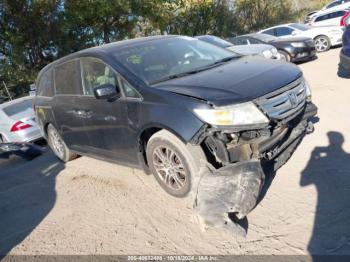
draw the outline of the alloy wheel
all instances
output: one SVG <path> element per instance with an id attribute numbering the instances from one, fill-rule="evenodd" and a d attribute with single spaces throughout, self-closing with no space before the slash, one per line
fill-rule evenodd
<path id="1" fill-rule="evenodd" d="M 320 37 L 315 40 L 315 46 L 317 51 L 319 52 L 323 52 L 328 50 L 329 48 L 329 42 L 327 38 L 323 37 Z"/>
<path id="2" fill-rule="evenodd" d="M 186 185 L 188 178 L 188 173 L 180 158 L 171 148 L 164 146 L 158 146 L 153 152 L 153 164 L 158 176 L 165 185 L 172 190 L 178 191 L 182 189 Z"/>
<path id="3" fill-rule="evenodd" d="M 64 157 L 64 152 L 65 150 L 63 141 L 60 136 L 57 132 L 57 131 L 53 129 L 49 129 L 49 139 L 51 147 L 54 152 L 59 158 L 63 159 Z"/>

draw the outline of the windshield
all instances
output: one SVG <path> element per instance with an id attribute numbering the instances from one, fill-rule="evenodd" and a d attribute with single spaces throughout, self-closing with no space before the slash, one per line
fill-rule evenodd
<path id="1" fill-rule="evenodd" d="M 265 42 L 270 42 L 275 40 L 279 38 L 276 37 L 271 35 L 265 34 L 254 34 L 256 35 L 252 35 L 251 37 L 262 41 Z"/>
<path id="2" fill-rule="evenodd" d="M 195 38 L 217 46 L 222 48 L 226 48 L 232 46 L 233 46 L 233 44 L 218 37 L 212 36 L 200 36 Z"/>
<path id="3" fill-rule="evenodd" d="M 188 37 L 176 37 L 144 42 L 139 44 L 119 49 L 112 53 L 113 56 L 128 69 L 147 83 L 150 84 L 157 82 L 168 77 L 193 71 L 212 65 L 222 60 L 232 57 L 238 57 L 238 55 L 226 50 L 196 39 Z"/>
<path id="4" fill-rule="evenodd" d="M 311 27 L 307 25 L 303 24 L 298 24 L 297 23 L 289 25 L 294 28 L 302 31 L 306 31 L 310 29 Z"/>
<path id="5" fill-rule="evenodd" d="M 4 111 L 6 115 L 10 117 L 20 113 L 28 110 L 31 111 L 33 106 L 33 101 L 30 99 L 26 100 L 24 100 L 20 102 L 7 106 L 2 110 Z"/>

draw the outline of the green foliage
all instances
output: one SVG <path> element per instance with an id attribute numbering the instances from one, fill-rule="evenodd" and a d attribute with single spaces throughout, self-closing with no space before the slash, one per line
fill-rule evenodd
<path id="1" fill-rule="evenodd" d="M 293 20 L 295 15 L 292 10 L 290 1 L 272 0 L 238 0 L 236 4 L 236 12 L 239 17 L 240 28 L 242 33 L 258 30 L 262 28 L 267 27 L 274 24 L 287 22 Z"/>
<path id="2" fill-rule="evenodd" d="M 168 33 L 192 36 L 206 34 L 211 34 L 224 37 L 257 30 L 278 23 L 291 21 L 295 18 L 296 12 L 293 8 L 292 2 L 304 2 L 302 0 L 261 0 L 103 0 L 0 0 L 0 87 L 3 80 L 13 90 L 17 89 L 22 93 L 23 88 L 34 82 L 37 74 L 45 65 L 58 58 L 85 48 L 128 38 Z M 309 1 L 321 4 L 321 0 Z"/>

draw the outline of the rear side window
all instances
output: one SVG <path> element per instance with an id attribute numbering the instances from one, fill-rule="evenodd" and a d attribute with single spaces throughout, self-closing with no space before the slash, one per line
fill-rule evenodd
<path id="1" fill-rule="evenodd" d="M 55 84 L 56 94 L 61 95 L 82 95 L 82 89 L 81 84 L 80 71 L 79 60 L 75 60 L 67 62 L 66 62 L 55 67 Z"/>
<path id="2" fill-rule="evenodd" d="M 247 39 L 242 37 L 243 38 L 234 38 L 232 41 L 234 45 L 247 45 L 248 43 L 247 44 Z"/>
<path id="3" fill-rule="evenodd" d="M 258 40 L 253 38 L 249 38 L 248 40 L 249 44 L 260 44 L 262 43 Z"/>
<path id="4" fill-rule="evenodd" d="M 280 28 L 276 28 L 276 34 L 278 37 L 283 36 L 291 35 L 294 30 L 288 27 L 278 27 Z"/>
<path id="5" fill-rule="evenodd" d="M 10 105 L 2 109 L 7 116 L 11 117 L 12 116 L 28 110 L 33 110 L 33 102 L 30 98 L 29 100 L 24 100 L 15 104 Z"/>
<path id="6" fill-rule="evenodd" d="M 328 16 L 329 15 L 324 15 L 322 16 L 321 16 L 315 19 L 315 22 L 318 22 L 323 21 L 329 19 Z"/>
<path id="7" fill-rule="evenodd" d="M 330 19 L 332 19 L 341 17 L 345 15 L 345 11 L 337 11 L 339 12 L 334 12 L 329 14 L 318 17 L 315 21 L 318 22 Z"/>
<path id="8" fill-rule="evenodd" d="M 37 91 L 37 95 L 42 96 L 48 97 L 52 97 L 54 95 L 53 78 L 53 71 L 54 70 L 50 69 L 46 71 L 42 74 L 42 75 L 38 82 Z"/>
<path id="9" fill-rule="evenodd" d="M 275 29 L 271 29 L 264 31 L 261 33 L 270 35 L 274 36 L 275 34 Z"/>
<path id="10" fill-rule="evenodd" d="M 333 2 L 328 5 L 327 5 L 326 9 L 328 9 L 342 4 L 342 1 L 337 1 Z"/>

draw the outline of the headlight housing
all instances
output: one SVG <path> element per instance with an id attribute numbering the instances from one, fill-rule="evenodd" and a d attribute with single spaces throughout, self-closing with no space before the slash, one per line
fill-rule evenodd
<path id="1" fill-rule="evenodd" d="M 268 124 L 269 122 L 268 118 L 260 111 L 254 103 L 250 102 L 244 103 L 235 105 L 210 109 L 195 109 L 194 111 L 197 116 L 203 121 L 211 125 L 218 126 L 233 126 L 237 127 L 242 126 L 257 125 L 264 124 Z"/>
<path id="2" fill-rule="evenodd" d="M 301 42 L 295 42 L 291 43 L 292 46 L 296 48 L 305 47 L 306 46 L 305 43 Z"/>
<path id="3" fill-rule="evenodd" d="M 268 50 L 264 50 L 266 51 L 263 51 L 263 56 L 268 59 L 270 59 L 274 56 L 273 55 L 272 51 Z"/>

